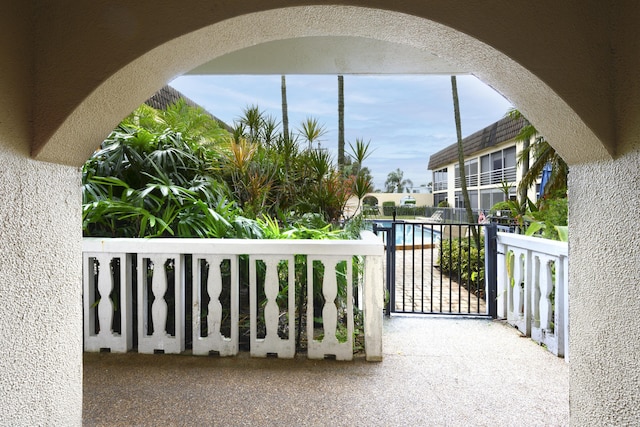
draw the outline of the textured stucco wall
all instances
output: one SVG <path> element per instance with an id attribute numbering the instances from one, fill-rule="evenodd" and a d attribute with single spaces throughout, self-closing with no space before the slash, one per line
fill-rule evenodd
<path id="1" fill-rule="evenodd" d="M 31 84 L 30 33 L 28 2 L 22 2 L 18 7 L 3 7 L 0 21 L 0 174 L 0 426 L 81 425 L 82 402 L 81 246 L 79 173 L 76 168 L 38 162 L 29 158 L 31 130 L 30 119 L 32 92 Z"/>
<path id="2" fill-rule="evenodd" d="M 640 328 L 638 317 L 640 310 L 640 228 L 637 223 L 640 210 L 640 150 L 613 161 L 584 165 L 572 165 L 570 172 L 569 212 L 570 224 L 570 275 L 570 344 L 571 348 L 570 381 L 571 424 L 575 426 L 599 425 L 636 425 L 640 419 Z"/>
<path id="3" fill-rule="evenodd" d="M 81 247 L 79 174 L 74 168 L 37 162 L 23 156 L 6 153 L 7 143 L 0 140 L 0 252 L 2 256 L 0 263 L 0 401 L 0 425 L 79 425 L 81 420 L 82 396 L 82 323 L 81 292 Z"/>

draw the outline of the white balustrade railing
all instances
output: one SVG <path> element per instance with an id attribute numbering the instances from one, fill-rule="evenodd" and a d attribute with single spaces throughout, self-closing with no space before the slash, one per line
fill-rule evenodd
<path id="1" fill-rule="evenodd" d="M 498 233 L 497 245 L 498 257 L 498 317 L 506 318 L 508 323 L 519 329 L 523 334 L 530 337 L 556 355 L 565 357 L 567 361 L 569 353 L 568 338 L 569 319 L 568 314 L 569 301 L 568 288 L 568 243 L 508 233 Z"/>
<path id="2" fill-rule="evenodd" d="M 296 269 L 306 265 L 307 288 L 306 292 L 308 357 L 321 359 L 330 356 L 347 361 L 353 356 L 354 299 L 363 313 L 366 360 L 382 360 L 382 325 L 384 288 L 382 265 L 384 250 L 382 242 L 370 232 L 363 232 L 361 240 L 251 240 L 229 239 L 161 239 L 85 238 L 83 243 L 84 343 L 86 351 L 101 351 L 126 352 L 133 348 L 135 331 L 138 353 L 179 353 L 185 350 L 185 324 L 191 322 L 193 354 L 231 356 L 239 352 L 240 297 L 242 280 L 249 285 L 249 343 L 251 355 L 258 357 L 273 355 L 284 358 L 294 357 L 296 349 L 296 304 L 301 296 L 296 293 Z M 191 286 L 191 319 L 186 319 L 185 298 L 187 286 Z M 354 284 L 354 258 L 359 266 L 360 276 Z M 321 317 L 322 333 L 318 334 L 314 324 Z M 314 294 L 314 284 L 321 289 L 323 299 Z M 296 256 L 303 256 L 307 263 L 296 265 Z M 339 332 L 349 339 L 338 339 Z"/>

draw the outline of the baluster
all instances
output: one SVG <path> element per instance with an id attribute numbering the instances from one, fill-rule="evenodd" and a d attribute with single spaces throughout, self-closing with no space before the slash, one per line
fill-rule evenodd
<path id="1" fill-rule="evenodd" d="M 152 292 L 155 299 L 152 304 L 151 314 L 153 329 L 153 336 L 158 338 L 167 336 L 166 329 L 168 309 L 167 303 L 165 299 L 165 294 L 167 290 L 167 277 L 163 258 L 154 257 L 149 259 L 149 266 L 152 271 Z"/>
<path id="2" fill-rule="evenodd" d="M 526 281 L 524 280 L 525 274 L 525 263 L 524 254 L 518 251 L 516 262 L 517 260 L 518 272 L 518 277 L 516 281 L 515 286 L 518 297 L 517 299 L 518 303 L 516 307 L 516 312 L 519 317 L 524 315 L 524 289 L 522 284 Z"/>
<path id="3" fill-rule="evenodd" d="M 533 255 L 533 271 L 532 273 L 534 278 L 533 282 L 532 309 L 533 326 L 538 328 L 542 325 L 540 317 L 541 289 L 540 276 L 542 268 L 539 255 Z"/>
<path id="4" fill-rule="evenodd" d="M 193 263 L 194 278 L 193 285 L 193 297 L 194 301 L 192 318 L 193 332 L 193 355 L 207 355 L 211 352 L 216 352 L 221 356 L 236 356 L 239 350 L 238 329 L 239 316 L 238 299 L 238 282 L 237 263 L 235 257 L 227 258 L 211 255 L 199 255 L 193 254 Z M 221 265 L 225 260 L 229 260 L 230 272 L 230 312 L 231 326 L 230 337 L 225 337 L 221 332 L 223 313 L 224 308 L 220 299 L 222 293 L 223 279 Z M 209 266 L 209 273 L 206 280 L 206 288 L 210 299 L 207 309 L 207 336 L 203 337 L 201 332 L 202 290 L 203 279 L 201 264 L 205 260 Z"/>
<path id="5" fill-rule="evenodd" d="M 308 355 L 309 359 L 321 359 L 329 355 L 335 356 L 337 360 L 351 360 L 353 356 L 353 285 L 352 266 L 353 262 L 351 258 L 343 259 L 337 256 L 320 256 L 318 257 L 308 257 L 307 263 L 308 273 L 307 321 Z M 320 261 L 325 269 L 323 277 L 322 290 L 325 301 L 322 312 L 322 316 L 324 335 L 322 340 L 314 340 L 313 317 L 313 266 L 315 261 Z M 343 343 L 339 342 L 336 336 L 338 316 L 336 301 L 338 289 L 336 266 L 340 263 L 346 261 L 346 284 L 347 298 L 346 302 L 347 320 L 347 340 Z M 372 360 L 376 356 L 372 354 Z"/>
<path id="6" fill-rule="evenodd" d="M 84 292 L 83 296 L 84 312 L 84 351 L 99 351 L 103 349 L 107 349 L 112 352 L 127 352 L 132 346 L 131 293 L 131 282 L 130 271 L 131 265 L 130 256 L 123 253 L 83 253 L 83 282 Z M 120 267 L 119 310 L 121 314 L 120 333 L 113 332 L 114 305 L 109 296 L 116 287 L 115 277 L 111 270 L 111 263 L 119 259 Z M 97 293 L 100 293 L 100 299 L 94 312 L 91 307 L 98 298 Z M 94 317 L 96 311 L 100 329 L 97 333 Z M 96 291 L 96 278 L 97 282 L 97 292 Z"/>
<path id="7" fill-rule="evenodd" d="M 336 333 L 337 323 L 337 309 L 335 301 L 337 296 L 337 285 L 335 263 L 331 263 L 325 266 L 324 282 L 323 283 L 322 290 L 325 301 L 322 312 L 322 318 L 324 333 L 324 339 L 329 343 L 337 343 Z"/>
<path id="8" fill-rule="evenodd" d="M 552 312 L 551 305 L 550 296 L 552 288 L 551 261 L 546 257 L 540 261 L 540 287 L 541 297 L 539 306 L 540 312 L 540 328 L 545 331 L 550 331 L 550 316 Z"/>
<path id="9" fill-rule="evenodd" d="M 293 358 L 295 354 L 295 312 L 294 308 L 295 294 L 295 264 L 293 255 L 257 256 L 251 255 L 250 260 L 250 306 L 251 326 L 250 335 L 251 355 L 257 357 L 265 357 L 270 354 L 275 354 L 282 358 Z M 286 261 L 288 269 L 288 313 L 289 323 L 288 338 L 284 339 L 279 337 L 278 331 L 280 311 L 277 301 L 279 290 L 278 264 L 282 261 Z M 258 260 L 264 262 L 266 267 L 264 290 L 267 301 L 264 310 L 264 316 L 266 332 L 264 339 L 257 339 L 257 291 L 256 264 Z"/>
<path id="10" fill-rule="evenodd" d="M 207 283 L 207 289 L 210 299 L 208 310 L 207 320 L 208 334 L 219 340 L 223 338 L 220 331 L 222 318 L 222 305 L 219 300 L 222 290 L 222 277 L 220 265 L 221 261 L 220 259 L 215 258 L 209 260 L 209 273 Z"/>
<path id="11" fill-rule="evenodd" d="M 110 266 L 110 257 L 100 256 L 98 262 L 98 290 L 100 294 L 100 300 L 98 304 L 98 316 L 100 328 L 98 337 L 106 342 L 113 336 L 112 326 L 113 322 L 114 306 L 110 296 L 113 289 L 113 279 Z"/>
<path id="12" fill-rule="evenodd" d="M 265 325 L 266 331 L 265 336 L 265 340 L 269 340 L 270 336 L 278 336 L 279 310 L 277 302 L 277 297 L 279 289 L 278 270 L 277 272 L 278 260 L 271 258 L 265 261 L 266 270 L 265 279 L 265 294 L 267 301 L 264 311 Z"/>
<path id="13" fill-rule="evenodd" d="M 184 349 L 184 284 L 182 280 L 184 273 L 182 269 L 182 257 L 175 254 L 160 254 L 148 255 L 138 254 L 138 293 L 139 297 L 138 304 L 138 336 L 138 352 L 143 353 L 152 353 L 158 351 L 169 353 L 181 353 Z M 175 336 L 167 334 L 168 304 L 165 298 L 168 286 L 165 264 L 167 260 L 173 260 L 174 268 L 174 312 Z M 148 317 L 147 309 L 150 296 L 147 291 L 147 275 L 152 269 L 151 280 L 151 292 L 155 298 L 151 307 L 151 323 L 153 327 L 153 333 L 149 336 L 147 323 Z"/>

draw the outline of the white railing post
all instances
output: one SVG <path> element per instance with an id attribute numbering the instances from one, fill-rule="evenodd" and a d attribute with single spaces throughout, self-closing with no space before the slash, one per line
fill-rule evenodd
<path id="1" fill-rule="evenodd" d="M 221 356 L 234 356 L 238 354 L 239 348 L 239 309 L 238 304 L 239 280 L 237 256 L 226 256 L 203 254 L 193 254 L 193 291 L 192 334 L 193 338 L 192 349 L 194 355 L 208 355 L 213 352 Z M 230 336 L 224 336 L 221 331 L 223 308 L 220 298 L 223 286 L 223 277 L 220 265 L 227 260 L 229 261 L 230 299 L 230 305 L 228 309 L 230 313 Z M 202 291 L 203 285 L 210 299 L 208 306 L 204 307 Z M 207 335 L 203 337 L 201 332 L 203 320 L 207 327 Z M 202 273 L 204 268 L 203 263 L 208 264 L 208 274 L 205 278 Z M 203 310 L 207 315 L 202 316 Z"/>
<path id="2" fill-rule="evenodd" d="M 112 352 L 127 352 L 132 346 L 132 331 L 131 280 L 130 276 L 131 264 L 130 257 L 123 253 L 96 253 L 84 252 L 83 257 L 83 284 L 84 296 L 83 300 L 84 314 L 84 350 L 96 352 L 106 348 Z M 119 261 L 119 299 L 116 303 L 121 314 L 120 323 L 120 333 L 114 332 L 112 326 L 114 318 L 115 305 L 110 296 L 116 285 L 116 278 L 112 268 L 112 263 Z M 100 331 L 95 333 L 98 326 Z M 96 326 L 96 312 L 98 322 Z"/>
<path id="3" fill-rule="evenodd" d="M 335 356 L 336 360 L 351 360 L 353 356 L 353 342 L 354 320 L 353 313 L 354 307 L 353 302 L 352 257 L 344 256 L 308 256 L 307 261 L 307 330 L 308 358 L 313 359 L 322 359 L 328 356 Z M 322 262 L 324 269 L 322 291 L 325 302 L 322 311 L 323 338 L 317 341 L 314 336 L 314 292 L 313 273 L 315 261 Z M 340 342 L 337 337 L 339 315 L 338 308 L 335 303 L 338 294 L 337 265 L 342 261 L 346 262 L 346 312 L 347 316 L 346 323 L 346 341 Z"/>
<path id="4" fill-rule="evenodd" d="M 184 349 L 184 272 L 182 268 L 183 262 L 181 255 L 173 254 L 144 254 L 138 253 L 138 353 L 154 353 L 159 351 L 166 353 L 181 353 Z M 169 276 L 165 265 L 169 260 L 173 260 L 174 266 L 173 270 L 174 286 L 174 334 L 170 335 L 167 331 L 168 311 L 167 294 Z M 147 278 L 149 274 L 151 278 L 151 292 L 148 291 Z M 152 300 L 150 313 L 147 306 Z M 148 333 L 150 326 L 153 332 Z"/>
<path id="5" fill-rule="evenodd" d="M 295 265 L 294 255 L 250 255 L 249 259 L 250 307 L 250 352 L 252 357 L 266 357 L 270 354 L 274 354 L 281 358 L 293 358 L 295 354 Z M 287 262 L 288 276 L 288 306 L 287 310 L 288 324 L 287 338 L 281 338 L 278 334 L 280 311 L 277 301 L 279 290 L 278 263 L 283 260 Z M 258 261 L 263 261 L 266 269 L 264 276 L 264 291 L 267 301 L 264 307 L 264 318 L 265 334 L 264 338 L 257 338 L 258 303 L 257 298 L 258 293 L 257 272 Z"/>
<path id="6" fill-rule="evenodd" d="M 383 306 L 384 302 L 384 292 L 383 269 L 382 255 L 368 255 L 365 260 L 365 271 L 363 295 L 364 303 L 364 320 L 365 352 L 367 361 L 382 361 L 382 354 Z"/>

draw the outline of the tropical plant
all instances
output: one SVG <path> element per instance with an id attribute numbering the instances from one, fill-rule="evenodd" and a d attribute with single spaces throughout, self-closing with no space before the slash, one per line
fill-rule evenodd
<path id="1" fill-rule="evenodd" d="M 307 117 L 303 122 L 298 130 L 308 143 L 309 150 L 313 149 L 313 143 L 317 141 L 325 134 L 326 134 L 326 130 L 324 126 L 319 124 L 318 119 L 311 117 Z"/>
<path id="2" fill-rule="evenodd" d="M 540 198 L 542 199 L 559 195 L 566 197 L 568 171 L 569 169 L 566 163 L 544 137 L 540 135 L 534 126 L 526 120 L 520 111 L 516 109 L 508 110 L 507 116 L 514 120 L 519 120 L 524 119 L 525 123 L 518 135 L 516 136 L 516 140 L 526 142 L 523 149 L 518 156 L 518 163 L 523 164 L 533 160 L 529 165 L 519 184 L 519 191 L 525 191 L 534 186 L 541 175 L 545 166 L 550 166 L 551 172 L 548 180 L 543 190 Z"/>
<path id="3" fill-rule="evenodd" d="M 219 141 L 220 148 L 228 144 L 226 131 L 218 133 L 219 127 L 217 123 L 209 127 L 205 126 L 206 120 L 216 121 L 209 116 L 203 116 L 180 102 L 166 112 L 156 112 L 146 105 L 138 109 L 113 131 L 83 167 L 83 228 L 85 235 L 117 237 L 179 236 L 186 237 L 251 237 L 260 235 L 260 229 L 242 217 L 240 209 L 230 196 L 227 186 L 209 173 L 209 162 L 218 155 L 210 153 Z M 182 112 L 194 124 L 194 117 L 201 121 L 197 131 L 193 134 L 179 132 L 167 126 L 172 122 L 179 123 L 177 117 Z M 211 139 L 213 135 L 218 135 L 218 141 Z M 217 129 L 209 134 L 207 129 Z"/>
<path id="4" fill-rule="evenodd" d="M 249 140 L 252 143 L 257 143 L 260 135 L 260 129 L 263 127 L 265 118 L 264 113 L 260 111 L 259 107 L 256 105 L 246 107 L 243 111 L 243 115 L 239 118 L 237 122 L 244 132 L 242 136 Z"/>

